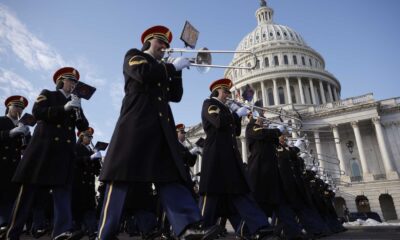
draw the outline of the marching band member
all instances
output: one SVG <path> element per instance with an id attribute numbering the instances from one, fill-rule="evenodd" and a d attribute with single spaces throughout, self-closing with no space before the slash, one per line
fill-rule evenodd
<path id="1" fill-rule="evenodd" d="M 73 171 L 72 196 L 72 205 L 73 219 L 77 228 L 76 230 L 80 230 L 83 224 L 84 231 L 89 238 L 89 240 L 94 240 L 97 234 L 96 203 L 95 177 L 99 175 L 101 166 L 100 162 L 102 157 L 100 151 L 95 151 L 90 146 L 94 132 L 93 128 L 89 127 L 86 131 L 78 131 L 77 135 L 78 137 L 78 141 L 75 146 L 76 154 Z"/>
<path id="2" fill-rule="evenodd" d="M 206 137 L 203 153 L 200 187 L 199 191 L 201 196 L 200 203 L 200 207 L 206 226 L 214 225 L 218 216 L 217 207 L 221 201 L 228 201 L 228 204 L 232 204 L 239 215 L 247 224 L 250 234 L 257 239 L 272 234 L 272 230 L 269 225 L 267 219 L 250 194 L 250 188 L 237 145 L 236 136 L 239 136 L 241 131 L 241 117 L 246 116 L 249 112 L 248 108 L 238 106 L 233 104 L 229 107 L 226 105 L 227 97 L 231 95 L 230 89 L 233 82 L 229 79 L 220 79 L 213 82 L 210 86 L 211 96 L 203 102 L 202 115 L 202 122 Z"/>
<path id="3" fill-rule="evenodd" d="M 42 186 L 46 186 L 52 189 L 53 200 L 54 204 L 54 226 L 52 236 L 53 239 L 70 239 L 74 237 L 72 230 L 71 195 L 71 186 L 73 162 L 75 158 L 75 153 L 74 149 L 76 140 L 75 133 L 75 127 L 82 131 L 88 129 L 88 122 L 84 115 L 80 105 L 80 99 L 75 97 L 71 97 L 71 93 L 79 79 L 79 74 L 77 70 L 71 67 L 64 67 L 55 72 L 53 79 L 56 86 L 56 91 L 43 90 L 37 98 L 33 108 L 33 114 L 38 122 L 32 137 L 16 170 L 13 180 L 21 185 L 18 196 L 15 202 L 10 225 L 7 234 L 8 239 L 18 239 L 22 231 L 30 210 L 36 189 Z M 81 117 L 78 121 L 75 111 L 79 111 Z"/>
<path id="4" fill-rule="evenodd" d="M 185 145 L 186 138 L 185 125 L 181 123 L 176 125 L 176 129 L 177 135 L 180 145 L 179 145 L 184 163 L 185 168 L 189 179 L 187 180 L 191 182 L 190 184 L 191 186 L 191 191 L 194 190 L 193 188 L 195 184 L 192 180 L 191 172 L 190 168 L 194 166 L 195 165 L 197 160 L 197 156 L 200 152 L 201 150 L 199 147 L 195 146 L 190 149 Z"/>
<path id="5" fill-rule="evenodd" d="M 186 186 L 188 184 L 184 165 L 179 149 L 179 144 L 176 136 L 174 119 L 168 102 L 179 102 L 183 94 L 182 80 L 181 75 L 183 69 L 190 66 L 189 59 L 180 57 L 169 63 L 161 62 L 165 49 L 169 47 L 172 37 L 171 31 L 163 26 L 155 26 L 148 29 L 143 33 L 141 38 L 143 45 L 142 50 L 131 49 L 126 53 L 123 66 L 123 72 L 125 79 L 125 92 L 120 115 L 115 128 L 99 179 L 107 183 L 103 208 L 100 220 L 98 238 L 102 240 L 113 239 L 118 232 L 118 228 L 124 201 L 130 184 L 144 182 L 154 183 L 161 202 L 174 232 L 180 238 L 203 237 L 207 239 L 214 235 L 216 229 L 204 230 L 199 228 L 201 217 L 196 203 Z"/>
<path id="6" fill-rule="evenodd" d="M 29 128 L 26 126 L 18 126 L 18 121 L 23 111 L 28 106 L 28 101 L 24 96 L 9 96 L 5 101 L 6 112 L 5 116 L 0 117 L 0 239 L 5 235 L 7 228 L 14 201 L 16 199 L 18 192 L 18 185 L 12 182 L 12 177 L 21 158 L 22 148 L 22 141 L 21 137 L 25 137 L 25 135 L 29 135 Z"/>

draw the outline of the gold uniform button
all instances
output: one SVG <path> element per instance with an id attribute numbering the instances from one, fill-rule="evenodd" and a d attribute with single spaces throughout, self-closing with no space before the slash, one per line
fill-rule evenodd
<path id="1" fill-rule="evenodd" d="M 9 147 L 7 146 L 5 146 L 5 149 L 9 149 Z"/>
<path id="2" fill-rule="evenodd" d="M 57 128 L 61 128 L 61 125 L 59 124 L 57 124 Z"/>
<path id="3" fill-rule="evenodd" d="M 5 160 L 8 158 L 6 157 L 4 157 L 1 159 Z"/>
<path id="4" fill-rule="evenodd" d="M 57 141 L 60 139 L 57 137 L 55 137 L 54 140 Z"/>
<path id="5" fill-rule="evenodd" d="M 159 83 L 161 82 L 157 83 L 157 86 L 161 87 L 161 83 Z"/>
<path id="6" fill-rule="evenodd" d="M 68 139 L 66 142 L 69 143 L 71 143 L 71 140 Z"/>
<path id="7" fill-rule="evenodd" d="M 158 97 L 158 100 L 161 101 L 163 99 L 160 97 Z"/>
<path id="8" fill-rule="evenodd" d="M 69 130 L 72 130 L 72 127 L 68 127 Z"/>
<path id="9" fill-rule="evenodd" d="M 168 118 L 167 120 L 169 123 L 170 119 L 170 118 Z"/>
<path id="10" fill-rule="evenodd" d="M 171 88 L 167 87 L 167 91 L 170 91 L 170 89 Z"/>
<path id="11" fill-rule="evenodd" d="M 162 117 L 162 113 L 160 111 L 159 116 Z"/>

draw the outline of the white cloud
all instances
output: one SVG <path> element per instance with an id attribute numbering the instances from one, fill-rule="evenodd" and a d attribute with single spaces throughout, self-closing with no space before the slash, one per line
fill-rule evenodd
<path id="1" fill-rule="evenodd" d="M 110 94 L 112 102 L 112 104 L 115 110 L 120 111 L 121 106 L 123 97 L 124 97 L 124 87 L 123 83 L 112 83 L 110 87 Z"/>
<path id="2" fill-rule="evenodd" d="M 21 95 L 25 97 L 30 101 L 36 98 L 39 93 L 40 90 L 35 88 L 29 81 L 18 75 L 18 74 L 0 67 L 0 97 L 1 99 L 5 99 L 10 96 L 13 95 Z"/>
<path id="3" fill-rule="evenodd" d="M 0 55 L 5 53 L 4 47 L 11 50 L 23 63 L 28 69 L 35 70 L 45 70 L 47 71 L 56 69 L 57 67 L 64 66 L 65 62 L 61 56 L 53 49 L 48 45 L 39 39 L 27 29 L 25 25 L 21 23 L 17 17 L 3 5 L 0 3 L 0 45 L 4 48 L 0 51 Z"/>

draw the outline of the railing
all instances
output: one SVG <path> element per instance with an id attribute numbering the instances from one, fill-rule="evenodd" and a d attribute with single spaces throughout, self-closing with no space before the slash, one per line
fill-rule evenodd
<path id="1" fill-rule="evenodd" d="M 338 101 L 309 107 L 309 111 L 309 112 L 321 112 L 340 107 L 345 107 L 372 102 L 374 101 L 373 95 L 372 93 L 368 93 L 368 94 L 363 95 L 345 99 Z M 311 110 L 312 107 L 314 111 Z"/>

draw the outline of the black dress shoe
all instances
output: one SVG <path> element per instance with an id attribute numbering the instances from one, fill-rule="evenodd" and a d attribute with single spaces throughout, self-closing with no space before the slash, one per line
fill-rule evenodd
<path id="1" fill-rule="evenodd" d="M 78 240 L 82 238 L 84 234 L 83 233 L 82 231 L 78 230 L 73 232 L 69 231 L 62 233 L 57 236 L 52 239 L 54 240 Z"/>
<path id="2" fill-rule="evenodd" d="M 39 228 L 39 229 L 32 230 L 32 233 L 31 233 L 33 237 L 37 239 L 38 238 L 42 237 L 43 236 L 47 233 L 47 229 L 43 228 Z"/>
<path id="3" fill-rule="evenodd" d="M 146 240 L 150 240 L 161 237 L 162 233 L 162 231 L 158 229 L 153 229 L 153 230 L 145 234 L 142 234 L 142 239 Z"/>
<path id="4" fill-rule="evenodd" d="M 191 227 L 187 229 L 179 236 L 179 240 L 209 240 L 216 239 L 221 232 L 221 227 L 217 226 L 213 226 L 207 229 L 203 229 L 197 226 L 198 227 Z"/>
<path id="5" fill-rule="evenodd" d="M 275 238 L 274 237 L 274 228 L 272 227 L 263 227 L 256 231 L 251 237 L 252 240 L 260 240 L 273 239 L 277 239 Z"/>
<path id="6" fill-rule="evenodd" d="M 7 231 L 7 226 L 1 226 L 0 229 L 0 240 L 6 239 L 5 238 Z"/>

